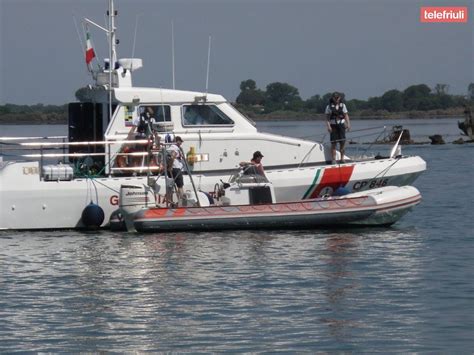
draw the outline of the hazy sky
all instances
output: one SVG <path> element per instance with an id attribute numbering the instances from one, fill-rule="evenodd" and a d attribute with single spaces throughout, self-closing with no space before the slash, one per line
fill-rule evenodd
<path id="1" fill-rule="evenodd" d="M 134 86 L 172 87 L 171 22 L 174 22 L 175 46 L 176 88 L 200 91 L 205 90 L 208 44 L 208 37 L 212 35 L 209 92 L 221 94 L 233 102 L 238 94 L 241 80 L 252 78 L 262 90 L 271 82 L 286 82 L 298 88 L 303 99 L 336 90 L 345 92 L 348 98 L 366 99 L 371 96 L 378 96 L 391 89 L 404 90 L 408 85 L 425 83 L 432 87 L 438 83 L 449 84 L 450 93 L 465 94 L 469 83 L 474 81 L 474 25 L 474 6 L 472 0 L 291 0 L 252 0 L 189 1 L 133 0 L 116 0 L 118 19 L 119 57 L 132 57 L 136 18 L 138 22 L 135 56 L 143 59 L 144 67 L 134 73 Z M 107 0 L 0 0 L 0 103 L 32 104 L 36 103 L 61 104 L 74 100 L 75 90 L 91 81 L 85 66 L 84 55 L 74 23 L 75 17 L 82 37 L 81 21 L 84 16 L 104 25 Z M 469 6 L 469 24 L 424 24 L 419 21 L 420 6 Z M 91 34 L 99 58 L 108 57 L 105 36 L 100 30 L 92 29 Z"/>

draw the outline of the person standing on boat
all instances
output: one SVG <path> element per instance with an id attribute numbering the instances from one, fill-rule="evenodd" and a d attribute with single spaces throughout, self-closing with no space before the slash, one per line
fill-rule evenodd
<path id="1" fill-rule="evenodd" d="M 144 108 L 144 106 L 140 108 L 140 113 L 135 122 L 133 122 L 136 127 L 136 137 L 139 139 L 145 138 L 151 135 L 153 130 L 152 127 L 156 121 L 154 112 L 153 108 L 149 106 Z"/>
<path id="2" fill-rule="evenodd" d="M 176 184 L 177 190 L 178 199 L 181 200 L 184 194 L 183 191 L 184 182 L 183 179 L 183 170 L 184 166 L 182 161 L 183 157 L 181 146 L 183 142 L 182 138 L 180 136 L 176 136 L 174 141 L 167 150 L 170 155 L 172 159 L 171 174 L 167 174 L 174 179 L 174 183 Z"/>
<path id="3" fill-rule="evenodd" d="M 334 92 L 326 108 L 325 113 L 328 117 L 326 122 L 328 131 L 330 134 L 332 161 L 334 165 L 336 162 L 336 153 L 337 143 L 339 143 L 341 158 L 341 163 L 344 163 L 345 140 L 346 140 L 345 132 L 350 130 L 351 127 L 347 107 L 342 101 L 341 93 Z"/>

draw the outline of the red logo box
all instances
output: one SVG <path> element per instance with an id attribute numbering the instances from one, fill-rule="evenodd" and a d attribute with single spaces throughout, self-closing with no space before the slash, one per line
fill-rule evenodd
<path id="1" fill-rule="evenodd" d="M 425 23 L 468 23 L 468 7 L 457 7 L 450 6 L 448 7 L 420 7 L 420 22 Z"/>

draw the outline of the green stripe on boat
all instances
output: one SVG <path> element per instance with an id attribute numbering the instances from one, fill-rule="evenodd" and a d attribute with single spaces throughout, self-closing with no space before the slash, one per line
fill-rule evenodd
<path id="1" fill-rule="evenodd" d="M 321 170 L 322 169 L 318 169 L 316 173 L 315 177 L 312 183 L 305 194 L 304 193 L 303 199 L 307 199 L 306 198 L 311 195 L 311 193 L 315 186 L 320 174 Z"/>

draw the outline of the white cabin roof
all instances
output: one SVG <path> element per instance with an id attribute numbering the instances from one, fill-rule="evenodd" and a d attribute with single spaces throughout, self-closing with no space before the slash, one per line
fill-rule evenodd
<path id="1" fill-rule="evenodd" d="M 138 87 L 123 87 L 121 88 L 114 88 L 114 92 L 116 100 L 123 103 L 129 103 L 138 101 L 141 103 L 159 103 L 163 102 L 170 103 L 197 102 L 203 102 L 202 99 L 206 95 L 206 102 L 221 103 L 228 101 L 223 96 L 215 94 L 206 94 L 202 92 L 185 91 L 169 89 Z"/>

